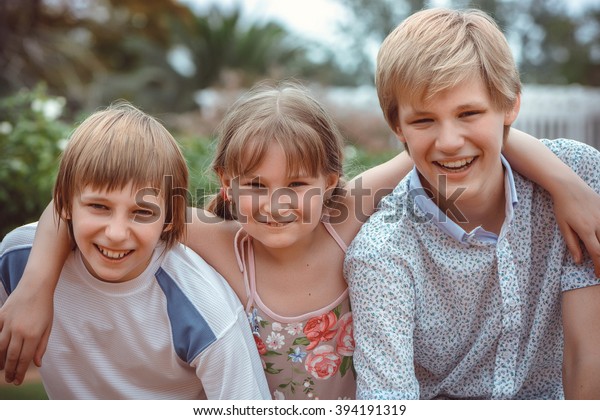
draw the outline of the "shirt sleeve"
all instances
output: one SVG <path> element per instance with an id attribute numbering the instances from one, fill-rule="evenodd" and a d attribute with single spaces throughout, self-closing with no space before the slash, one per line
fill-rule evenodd
<path id="1" fill-rule="evenodd" d="M 586 144 L 577 141 L 564 139 L 558 139 L 554 140 L 543 140 L 543 143 L 548 147 L 597 193 L 600 194 L 600 151 Z M 582 247 L 584 258 L 582 264 L 576 264 L 568 252 L 565 252 L 564 257 L 563 269 L 561 275 L 561 287 L 563 292 L 574 289 L 596 285 L 600 283 L 600 279 L 595 277 L 593 262 L 588 254 L 586 248 Z"/>
<path id="2" fill-rule="evenodd" d="M 240 310 L 236 321 L 212 344 L 195 359 L 192 364 L 196 369 L 197 375 L 203 385 L 208 400 L 256 400 L 271 399 L 261 361 L 244 312 Z"/>
<path id="3" fill-rule="evenodd" d="M 413 285 L 409 269 L 386 237 L 370 228 L 379 221 L 372 220 L 369 224 L 365 225 L 349 249 L 345 263 L 345 274 L 349 284 L 353 315 L 355 342 L 354 362 L 357 373 L 357 399 L 419 399 L 419 387 L 414 370 L 413 355 L 413 338 L 415 305 Z"/>
<path id="4" fill-rule="evenodd" d="M 17 228 L 7 234 L 0 243 L 0 303 L 4 303 L 10 294 L 16 287 L 22 276 L 29 254 L 30 249 L 34 239 L 37 223 L 31 223 Z"/>

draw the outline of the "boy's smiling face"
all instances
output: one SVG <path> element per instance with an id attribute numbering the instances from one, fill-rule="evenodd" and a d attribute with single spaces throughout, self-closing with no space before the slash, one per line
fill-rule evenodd
<path id="1" fill-rule="evenodd" d="M 165 205 L 162 196 L 145 195 L 136 201 L 136 191 L 130 184 L 124 188 L 108 192 L 87 186 L 73 199 L 72 218 L 73 236 L 85 264 L 90 273 L 100 280 L 108 282 L 124 282 L 133 279 L 141 274 L 149 264 L 150 259 L 163 231 L 165 219 Z"/>
<path id="2" fill-rule="evenodd" d="M 417 106 L 404 104 L 399 107 L 399 127 L 397 133 L 401 141 L 407 144 L 412 158 L 418 170 L 424 187 L 434 192 L 433 198 L 437 205 L 436 197 L 438 192 L 447 198 L 452 197 L 459 198 L 453 202 L 457 205 L 480 206 L 492 197 L 497 197 L 499 188 L 503 188 L 503 170 L 500 158 L 504 133 L 504 126 L 512 124 L 518 113 L 519 101 L 517 100 L 513 109 L 507 112 L 495 108 L 481 79 L 477 78 L 460 84 L 436 95 L 431 100 Z M 465 189 L 461 194 L 459 189 Z"/>

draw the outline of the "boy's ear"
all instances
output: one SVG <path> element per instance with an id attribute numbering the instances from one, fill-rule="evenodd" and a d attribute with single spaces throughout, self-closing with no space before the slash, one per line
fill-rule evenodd
<path id="1" fill-rule="evenodd" d="M 397 125 L 394 130 L 394 132 L 396 136 L 400 141 L 401 142 L 405 144 L 406 142 L 406 140 L 401 129 L 399 125 Z"/>
<path id="2" fill-rule="evenodd" d="M 520 109 L 520 100 L 521 96 L 522 95 L 518 94 L 512 107 L 505 113 L 504 124 L 506 126 L 510 126 L 516 119 L 519 113 Z"/>

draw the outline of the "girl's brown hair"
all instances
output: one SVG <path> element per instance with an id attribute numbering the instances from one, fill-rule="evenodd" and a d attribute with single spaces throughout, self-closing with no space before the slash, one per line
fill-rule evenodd
<path id="1" fill-rule="evenodd" d="M 343 186 L 343 139 L 332 119 L 319 103 L 309 95 L 306 89 L 297 83 L 288 81 L 277 84 L 270 82 L 264 82 L 257 85 L 236 101 L 228 111 L 218 130 L 218 143 L 212 169 L 218 174 L 225 174 L 234 177 L 250 172 L 261 163 L 268 149 L 276 142 L 284 149 L 289 176 L 295 176 L 302 172 L 312 176 L 335 174 L 339 176 L 338 184 L 333 192 L 332 196 L 340 194 Z M 230 220 L 236 218 L 220 193 L 208 203 L 207 209 L 218 216 Z"/>

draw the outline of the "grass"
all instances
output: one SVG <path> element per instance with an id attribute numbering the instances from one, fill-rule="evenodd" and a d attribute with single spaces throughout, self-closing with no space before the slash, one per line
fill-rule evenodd
<path id="1" fill-rule="evenodd" d="M 34 382 L 30 383 L 26 383 L 19 386 L 9 385 L 0 385 L 0 400 L 47 400 L 48 398 L 43 386 L 41 382 Z"/>

